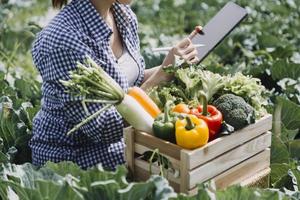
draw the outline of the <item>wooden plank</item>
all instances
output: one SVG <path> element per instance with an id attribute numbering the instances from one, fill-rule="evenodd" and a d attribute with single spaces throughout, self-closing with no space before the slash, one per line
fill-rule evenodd
<path id="1" fill-rule="evenodd" d="M 186 194 L 189 196 L 194 196 L 198 194 L 198 187 L 194 187 L 193 189 L 189 190 Z"/>
<path id="2" fill-rule="evenodd" d="M 139 168 L 144 170 L 146 173 L 150 174 L 149 167 L 149 163 L 143 160 L 139 159 L 135 159 L 135 167 L 139 167 Z M 164 176 L 170 181 L 172 181 L 179 184 L 180 182 L 179 176 L 169 171 L 168 173 L 169 174 Z M 160 172 L 160 170 L 158 166 L 152 165 L 152 174 L 159 174 Z"/>
<path id="3" fill-rule="evenodd" d="M 272 129 L 272 115 L 267 115 L 255 123 L 248 126 L 228 136 L 221 137 L 214 140 L 209 143 L 203 147 L 192 151 L 191 150 L 189 154 L 190 158 L 186 164 L 188 169 L 193 169 L 201 165 L 230 150 L 235 148 L 252 139 Z"/>
<path id="4" fill-rule="evenodd" d="M 136 177 L 135 181 L 147 181 L 150 177 L 149 172 L 148 172 L 141 168 L 137 166 L 135 168 L 135 172 L 134 177 Z M 169 185 L 177 192 L 181 191 L 180 190 L 180 188 L 179 184 L 172 181 L 169 181 Z"/>
<path id="5" fill-rule="evenodd" d="M 241 186 L 245 186 L 249 187 L 254 186 L 258 184 L 262 184 L 258 182 L 263 181 L 263 179 L 268 178 L 266 179 L 270 178 L 268 177 L 271 171 L 271 168 L 269 167 L 265 169 L 260 171 L 261 172 L 258 172 L 252 176 L 252 177 L 242 181 L 240 183 Z M 267 183 L 270 181 L 268 180 L 266 180 Z M 267 187 L 265 186 L 269 184 L 267 184 L 265 184 L 264 187 Z"/>
<path id="6" fill-rule="evenodd" d="M 230 151 L 203 165 L 188 173 L 189 183 L 188 187 L 191 188 L 195 187 L 197 183 L 206 181 L 210 179 L 236 165 L 262 151 L 267 148 L 271 146 L 271 134 L 272 133 L 268 132 L 242 145 L 237 148 Z"/>
<path id="7" fill-rule="evenodd" d="M 269 173 L 270 157 L 270 149 L 268 148 L 247 160 L 233 167 L 221 174 L 213 178 L 215 182 L 217 189 L 223 189 L 229 186 L 236 184 L 240 184 L 243 186 L 251 184 L 251 183 L 259 181 L 262 177 Z M 144 178 L 150 177 L 149 172 L 149 166 L 147 162 L 136 159 L 136 164 L 135 168 L 140 170 L 139 174 L 142 173 Z M 176 183 L 178 187 L 181 182 L 178 178 L 174 178 L 173 174 L 169 174 L 168 179 L 170 181 Z M 197 188 L 189 190 L 188 194 L 193 195 L 197 194 Z M 157 167 L 153 167 L 153 173 L 158 175 L 159 170 Z M 177 188 L 177 193 L 180 190 Z"/>
<path id="8" fill-rule="evenodd" d="M 157 148 L 159 149 L 160 153 L 162 153 L 168 155 L 173 158 L 179 160 L 180 158 L 180 150 L 183 149 L 174 144 L 167 141 L 162 140 L 156 137 L 146 133 L 142 132 L 136 131 L 135 138 L 135 142 L 144 146 L 148 147 L 148 148 L 153 150 Z"/>
<path id="9" fill-rule="evenodd" d="M 136 153 L 141 155 L 142 154 L 146 151 L 152 151 L 152 149 L 149 149 L 149 148 L 139 144 L 135 143 L 135 151 Z M 164 154 L 160 153 L 169 160 L 172 164 L 175 169 L 179 169 L 180 167 L 180 161 L 173 158 L 165 154 Z"/>
<path id="10" fill-rule="evenodd" d="M 268 147 L 267 149 L 260 153 L 234 167 L 219 175 L 213 178 L 215 182 L 217 190 L 218 189 L 223 189 L 227 187 L 232 185 L 239 184 L 243 186 L 247 186 L 253 184 L 254 182 L 258 182 L 270 173 L 270 167 L 269 169 L 270 161 L 270 150 Z M 198 187 L 194 187 L 194 188 L 189 190 L 187 194 L 190 196 L 192 196 L 196 195 L 198 191 Z"/>
<path id="11" fill-rule="evenodd" d="M 150 177 L 149 171 L 148 173 L 146 170 L 145 170 L 137 166 L 135 166 L 134 177 L 135 179 L 133 180 L 138 181 L 147 181 Z"/>
<path id="12" fill-rule="evenodd" d="M 180 174 L 180 192 L 183 193 L 187 193 L 188 191 L 188 187 L 190 180 L 188 174 L 188 169 L 186 163 L 188 162 L 189 158 L 188 151 L 184 150 L 182 150 L 181 153 Z"/>
<path id="13" fill-rule="evenodd" d="M 240 184 L 241 186 L 245 186 L 250 187 L 255 186 L 255 188 L 257 184 L 261 184 L 259 182 L 263 181 L 262 182 L 267 181 L 264 179 L 268 179 L 269 173 L 270 175 L 271 169 L 269 168 L 267 168 L 263 170 L 259 172 L 258 171 L 256 175 L 253 176 L 256 178 L 254 183 L 252 178 L 251 180 L 251 178 Z M 188 191 L 187 194 L 189 196 L 193 196 L 197 195 L 198 191 L 198 189 L 199 188 L 195 187 L 194 188 Z M 217 189 L 219 189 L 218 186 Z M 249 181 L 251 182 L 248 182 Z"/>
<path id="14" fill-rule="evenodd" d="M 268 148 L 263 151 L 239 164 L 233 167 L 221 174 L 215 177 L 214 178 L 216 185 L 218 189 L 222 189 L 227 187 L 231 185 L 238 184 L 245 180 L 250 179 L 252 180 L 255 174 L 259 172 L 264 169 L 268 168 L 270 165 L 270 149 Z"/>
<path id="15" fill-rule="evenodd" d="M 133 174 L 134 172 L 134 147 L 135 149 L 134 142 L 134 129 L 131 127 L 127 127 L 129 128 L 125 128 L 123 132 L 124 132 L 125 142 L 126 146 L 125 151 L 125 157 L 126 163 L 130 172 Z"/>

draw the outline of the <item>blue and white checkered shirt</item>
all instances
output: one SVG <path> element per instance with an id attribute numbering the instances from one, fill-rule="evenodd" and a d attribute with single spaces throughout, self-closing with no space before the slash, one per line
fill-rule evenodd
<path id="1" fill-rule="evenodd" d="M 65 134 L 77 124 L 87 117 L 79 97 L 74 98 L 65 92 L 65 88 L 59 82 L 60 79 L 67 80 L 69 79 L 68 71 L 76 69 L 76 61 L 83 61 L 87 54 L 91 57 L 126 91 L 128 88 L 128 81 L 123 72 L 119 69 L 109 45 L 110 38 L 112 31 L 98 13 L 89 0 L 73 0 L 70 4 L 65 7 L 38 35 L 34 43 L 32 52 L 33 60 L 43 79 L 42 90 L 43 97 L 42 102 L 42 108 L 35 117 L 33 123 L 33 136 L 30 142 L 32 152 L 33 164 L 40 166 L 49 161 L 55 162 L 66 161 L 72 161 L 76 163 L 84 169 L 100 163 L 105 167 L 113 169 L 118 165 L 124 163 L 123 120 L 115 108 L 110 109 L 80 128 L 78 131 L 69 136 Z M 134 85 L 141 85 L 144 75 L 144 62 L 139 50 L 139 41 L 137 31 L 137 21 L 136 17 L 129 7 L 121 4 L 115 3 L 112 8 L 118 29 L 123 41 L 131 55 L 137 63 L 139 68 L 139 76 Z M 100 104 L 88 104 L 88 109 L 91 114 L 97 111 L 104 105 Z"/>

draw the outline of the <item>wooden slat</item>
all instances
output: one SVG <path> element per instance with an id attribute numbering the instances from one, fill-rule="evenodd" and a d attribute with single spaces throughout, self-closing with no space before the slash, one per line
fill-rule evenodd
<path id="1" fill-rule="evenodd" d="M 238 184 L 242 182 L 244 180 L 253 180 L 253 176 L 264 169 L 265 169 L 269 168 L 270 164 L 270 150 L 268 147 L 267 149 L 237 165 L 231 168 L 227 171 L 221 174 L 214 178 L 216 185 L 218 189 L 222 189 L 231 185 Z"/>
<path id="2" fill-rule="evenodd" d="M 272 133 L 268 132 L 256 138 L 247 143 L 244 144 L 230 151 L 199 167 L 189 173 L 189 180 L 188 188 L 192 188 L 196 186 L 197 183 L 206 181 L 236 165 L 251 157 L 267 148 L 271 146 L 271 134 Z"/>
<path id="3" fill-rule="evenodd" d="M 261 184 L 258 182 L 263 181 L 261 182 L 267 181 L 263 179 L 268 179 L 269 173 L 270 175 L 271 169 L 269 168 L 267 168 L 263 170 L 257 173 L 258 174 L 253 177 L 257 178 L 259 178 L 255 180 L 251 179 L 246 180 L 245 184 L 243 181 L 241 184 L 241 186 L 245 186 L 249 187 L 253 186 L 258 187 L 255 185 L 259 184 L 257 185 Z M 187 192 L 188 197 L 189 196 L 193 196 L 197 195 L 198 191 L 198 188 L 196 187 L 192 189 Z M 252 182 L 247 182 L 250 181 Z"/>
<path id="4" fill-rule="evenodd" d="M 142 132 L 136 131 L 135 138 L 135 142 L 144 146 L 148 147 L 148 148 L 153 150 L 157 148 L 158 148 L 161 153 L 168 155 L 173 158 L 179 160 L 180 158 L 180 152 L 181 148 L 178 146 L 169 142 L 162 140 L 156 137 L 146 133 Z"/>
<path id="5" fill-rule="evenodd" d="M 134 129 L 132 127 L 128 127 L 123 130 L 124 134 L 126 147 L 125 150 L 125 157 L 126 163 L 131 173 L 134 173 L 134 142 L 135 144 L 134 137 Z"/>
<path id="6" fill-rule="evenodd" d="M 239 184 L 243 186 L 247 186 L 251 183 L 253 183 L 259 181 L 270 173 L 270 167 L 269 169 L 270 161 L 270 149 L 268 148 L 262 152 L 243 162 L 239 164 L 225 172 L 213 178 L 215 182 L 217 190 L 218 189 L 223 189 L 227 187 L 232 185 Z M 196 195 L 198 191 L 198 187 L 194 187 L 194 188 L 189 190 L 187 194 L 191 196 Z"/>
<path id="7" fill-rule="evenodd" d="M 215 182 L 217 189 L 223 189 L 229 186 L 236 184 L 242 184 L 243 186 L 254 182 L 259 180 L 263 176 L 260 174 L 266 175 L 266 171 L 269 170 L 270 160 L 270 149 L 268 148 L 262 152 L 261 152 L 247 160 L 231 168 L 225 172 L 213 178 Z M 141 172 L 147 181 L 146 177 L 150 177 L 149 172 L 149 166 L 147 162 L 140 160 L 136 160 L 136 164 L 135 169 L 139 168 L 140 172 L 138 173 L 141 174 Z M 171 173 L 169 173 L 168 180 L 177 184 L 178 188 L 182 182 L 178 178 L 174 178 Z M 152 170 L 154 174 L 158 174 L 159 170 L 157 167 L 153 166 Z M 197 194 L 197 187 L 195 190 L 193 189 L 188 192 L 190 194 Z M 176 192 L 183 192 L 177 188 Z"/>
<path id="8" fill-rule="evenodd" d="M 265 169 L 260 171 L 253 175 L 253 177 L 247 179 L 240 182 L 240 185 L 243 186 L 247 186 L 249 187 L 254 186 L 264 179 L 266 177 L 268 178 L 269 173 L 270 175 L 271 169 L 270 167 L 269 167 Z M 267 183 L 266 185 L 263 186 L 266 187 Z M 268 180 L 265 181 L 268 182 Z"/>
<path id="9" fill-rule="evenodd" d="M 148 172 L 141 168 L 137 166 L 135 168 L 135 172 L 134 177 L 136 177 L 135 181 L 147 181 L 150 177 L 149 172 Z M 179 184 L 172 181 L 169 181 L 169 185 L 173 187 L 173 189 L 177 192 L 179 192 L 180 188 Z"/>
<path id="10" fill-rule="evenodd" d="M 186 163 L 187 163 L 189 158 L 188 153 L 188 151 L 184 150 L 181 151 L 181 155 L 180 172 L 180 192 L 182 193 L 186 193 L 188 192 L 188 188 L 187 187 L 189 184 L 190 180 L 188 174 L 188 169 Z"/>
<path id="11" fill-rule="evenodd" d="M 197 195 L 198 191 L 198 188 L 196 187 L 192 188 L 194 189 L 189 190 L 186 194 L 189 196 L 193 196 Z"/>
<path id="12" fill-rule="evenodd" d="M 134 177 L 135 179 L 133 180 L 138 181 L 147 181 L 150 177 L 150 176 L 149 172 L 137 166 L 135 166 Z"/>
<path id="13" fill-rule="evenodd" d="M 190 157 L 187 164 L 187 168 L 191 170 L 195 168 L 224 153 L 239 146 L 248 141 L 272 129 L 272 115 L 267 115 L 255 123 L 248 126 L 228 136 L 221 137 L 214 140 L 209 143 L 203 147 L 189 152 Z"/>
<path id="14" fill-rule="evenodd" d="M 149 163 L 143 160 L 139 159 L 135 159 L 135 167 L 138 167 L 142 169 L 146 172 L 150 174 L 149 169 Z M 167 177 L 166 178 L 170 181 L 172 181 L 179 184 L 180 182 L 179 176 L 177 177 L 176 178 L 172 172 L 169 172 Z M 152 165 L 152 173 L 155 174 L 159 174 L 160 170 L 158 166 Z"/>
<path id="15" fill-rule="evenodd" d="M 142 154 L 146 151 L 152 151 L 152 149 L 149 149 L 149 148 L 142 145 L 136 143 L 135 146 L 135 151 L 136 153 L 141 155 Z M 179 169 L 180 167 L 180 161 L 173 158 L 165 154 L 161 154 L 164 156 L 170 161 L 175 169 Z"/>

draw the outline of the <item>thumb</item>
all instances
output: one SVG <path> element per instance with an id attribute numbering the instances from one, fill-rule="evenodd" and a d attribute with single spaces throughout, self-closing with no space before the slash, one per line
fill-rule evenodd
<path id="1" fill-rule="evenodd" d="M 196 26 L 194 30 L 192 31 L 188 37 L 189 39 L 193 39 L 196 35 L 202 33 L 202 28 L 203 30 L 202 26 Z"/>

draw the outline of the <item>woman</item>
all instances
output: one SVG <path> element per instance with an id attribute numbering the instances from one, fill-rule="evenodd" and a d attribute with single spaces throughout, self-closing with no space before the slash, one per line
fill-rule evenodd
<path id="1" fill-rule="evenodd" d="M 55 162 L 66 161 L 71 161 L 76 163 L 81 167 L 85 169 L 100 163 L 106 168 L 113 169 L 118 165 L 124 163 L 124 143 L 122 138 L 123 134 L 123 120 L 115 108 L 110 109 L 82 127 L 76 132 L 69 136 L 65 134 L 75 125 L 87 117 L 80 100 L 75 98 L 64 92 L 65 88 L 60 84 L 59 79 L 68 80 L 68 71 L 75 69 L 77 60 L 82 62 L 87 54 L 99 64 L 104 63 L 100 66 L 126 90 L 131 86 L 136 85 L 146 89 L 162 81 L 171 79 L 162 71 L 161 67 L 174 63 L 174 55 L 178 55 L 187 61 L 193 63 L 198 61 L 196 56 L 197 52 L 189 39 L 184 39 L 169 52 L 161 66 L 149 70 L 144 70 L 144 62 L 139 50 L 139 41 L 137 31 L 137 19 L 128 5 L 132 0 L 73 0 L 53 19 L 49 25 L 40 32 L 34 43 L 32 52 L 33 60 L 43 79 L 42 90 L 43 97 L 42 102 L 42 108 L 34 118 L 33 136 L 30 142 L 32 153 L 33 164 L 40 166 L 49 161 Z M 89 113 L 93 113 L 101 108 L 102 104 L 88 104 Z M 60 7 L 67 4 L 66 0 L 53 0 L 53 6 Z"/>

